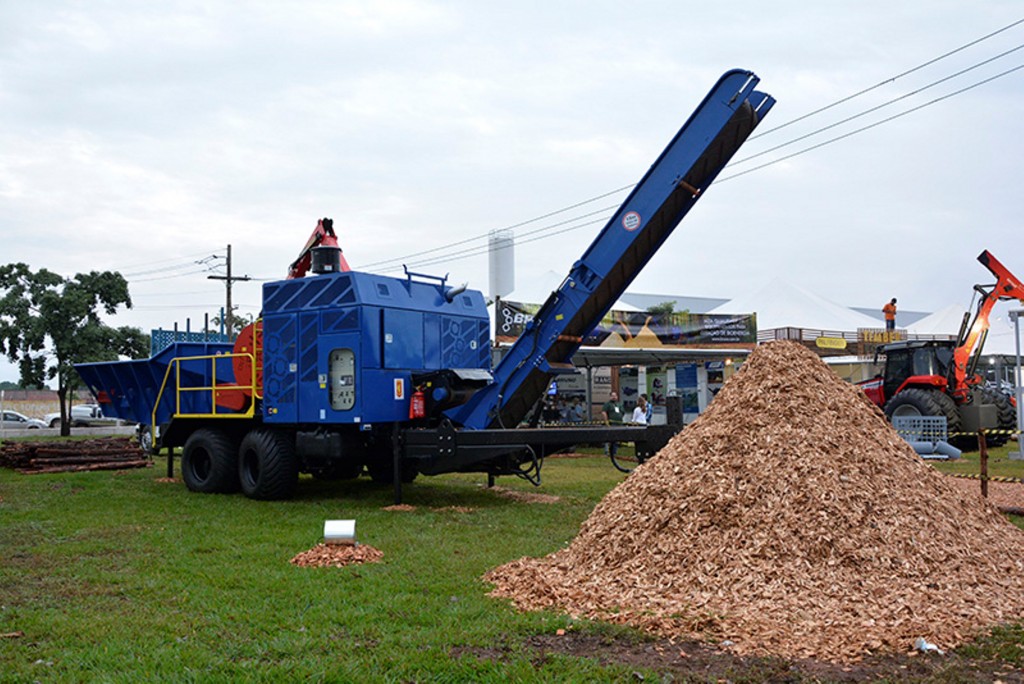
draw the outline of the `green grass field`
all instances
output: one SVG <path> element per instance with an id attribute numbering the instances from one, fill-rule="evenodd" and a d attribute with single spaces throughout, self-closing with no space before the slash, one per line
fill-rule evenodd
<path id="1" fill-rule="evenodd" d="M 0 681 L 230 681 L 623 681 L 660 681 L 659 672 L 633 666 L 599 663 L 597 655 L 539 655 L 524 644 L 529 638 L 565 630 L 602 639 L 643 639 L 627 630 L 553 614 L 519 614 L 505 602 L 486 597 L 489 588 L 480 578 L 489 569 L 518 557 L 548 555 L 568 542 L 602 496 L 624 477 L 602 457 L 547 460 L 540 490 L 514 478 L 500 478 L 498 486 L 558 496 L 556 503 L 526 503 L 483 488 L 484 476 L 422 477 L 406 489 L 405 501 L 414 511 L 384 511 L 392 502 L 393 491 L 366 480 L 327 483 L 304 479 L 295 499 L 283 502 L 256 502 L 239 495 L 192 495 L 182 484 L 157 481 L 167 473 L 163 458 L 150 469 L 28 476 L 0 469 Z M 358 540 L 384 551 L 383 562 L 336 569 L 295 567 L 288 560 L 318 543 L 327 519 L 356 519 Z M 1020 629 L 975 646 L 980 657 L 1020 663 Z M 992 466 L 1024 476 L 1024 466 L 995 451 Z M 501 655 L 485 658 L 470 654 L 484 651 Z"/>

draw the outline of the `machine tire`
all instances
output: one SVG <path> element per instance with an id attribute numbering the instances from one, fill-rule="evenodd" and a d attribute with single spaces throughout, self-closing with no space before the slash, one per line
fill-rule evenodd
<path id="1" fill-rule="evenodd" d="M 154 444 L 153 431 L 152 427 L 147 425 L 139 425 L 137 433 L 137 439 L 139 447 L 148 455 L 152 453 Z"/>
<path id="2" fill-rule="evenodd" d="M 1008 397 L 997 390 L 986 388 L 980 388 L 982 403 L 991 404 L 996 406 L 998 418 L 998 429 L 1002 431 L 1016 431 L 1016 412 Z M 1000 446 L 1009 441 L 1010 434 L 987 435 L 987 445 L 992 446 Z"/>
<path id="3" fill-rule="evenodd" d="M 201 428 L 190 435 L 184 444 L 181 463 L 182 477 L 189 490 L 201 493 L 230 493 L 238 490 L 237 443 L 220 430 Z"/>
<path id="4" fill-rule="evenodd" d="M 959 411 L 953 399 L 946 394 L 938 390 L 914 388 L 909 388 L 893 396 L 885 405 L 884 412 L 887 418 L 892 422 L 894 416 L 941 416 L 947 419 L 947 433 L 951 435 L 961 430 L 961 419 Z"/>
<path id="5" fill-rule="evenodd" d="M 285 499 L 291 496 L 298 482 L 298 461 L 293 438 L 283 432 L 269 429 L 257 429 L 249 432 L 242 440 L 238 453 L 238 475 L 243 493 L 249 498 L 265 500 L 274 500 Z"/>

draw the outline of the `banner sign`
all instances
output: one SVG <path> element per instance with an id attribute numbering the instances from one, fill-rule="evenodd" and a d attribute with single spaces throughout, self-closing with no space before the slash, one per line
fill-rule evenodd
<path id="1" fill-rule="evenodd" d="M 691 314 L 684 312 L 661 314 L 612 310 L 583 341 L 583 346 L 595 346 L 640 348 L 714 346 L 725 344 L 752 348 L 757 342 L 756 314 Z M 520 336 L 527 325 L 539 310 L 541 305 L 499 300 L 495 313 L 495 338 L 498 343 L 510 343 Z"/>

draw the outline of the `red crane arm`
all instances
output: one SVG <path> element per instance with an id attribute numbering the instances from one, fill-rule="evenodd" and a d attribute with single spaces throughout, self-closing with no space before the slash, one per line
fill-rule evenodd
<path id="1" fill-rule="evenodd" d="M 976 285 L 975 289 L 982 295 L 972 325 L 954 351 L 954 363 L 955 385 L 953 389 L 954 396 L 961 401 L 966 399 L 972 385 L 978 381 L 974 378 L 969 378 L 968 365 L 972 356 L 980 355 L 983 339 L 989 328 L 989 316 L 995 304 L 999 301 L 1016 299 L 1024 303 L 1024 285 L 986 249 L 977 258 L 998 279 L 993 286 Z"/>
<path id="2" fill-rule="evenodd" d="M 310 268 L 312 260 L 312 252 L 315 247 L 321 246 L 338 247 L 341 271 L 347 271 L 351 270 L 341 251 L 333 226 L 333 219 L 325 218 L 319 220 L 317 225 L 298 257 L 293 263 L 289 265 L 287 279 L 291 279 L 304 277 Z"/>

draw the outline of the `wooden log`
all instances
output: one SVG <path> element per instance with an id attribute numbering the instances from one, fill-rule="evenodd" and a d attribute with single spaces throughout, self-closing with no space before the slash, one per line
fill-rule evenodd
<path id="1" fill-rule="evenodd" d="M 108 470 L 113 470 L 148 467 L 152 464 L 146 460 L 135 460 L 133 461 L 122 461 L 90 464 L 84 465 L 75 465 L 53 466 L 35 469 L 21 468 L 17 469 L 18 473 L 29 474 L 42 474 L 68 472 L 74 472 Z"/>

